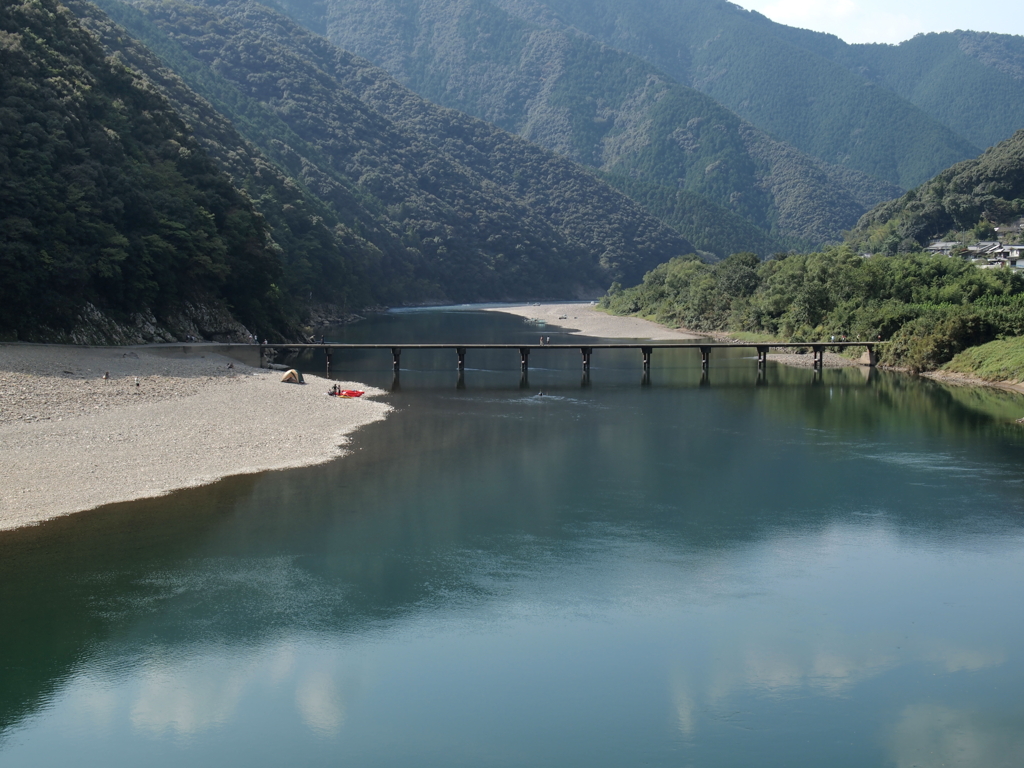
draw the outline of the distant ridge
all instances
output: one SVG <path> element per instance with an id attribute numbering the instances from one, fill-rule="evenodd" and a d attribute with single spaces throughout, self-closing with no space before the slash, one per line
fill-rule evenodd
<path id="1" fill-rule="evenodd" d="M 975 155 L 1021 126 L 1019 105 L 1007 108 L 1015 116 L 993 121 L 982 115 L 985 131 L 970 131 L 973 141 L 960 129 L 973 119 L 974 105 L 990 112 L 1022 95 L 1021 83 L 992 66 L 999 57 L 980 34 L 958 33 L 974 41 L 975 53 L 943 51 L 940 37 L 925 36 L 899 46 L 849 46 L 834 36 L 786 27 L 725 0 L 491 0 L 511 12 L 553 28 L 559 26 L 577 29 L 602 42 L 636 55 L 672 77 L 707 94 L 769 134 L 814 157 L 865 173 L 906 188 L 914 187 L 955 162 Z M 1008 86 L 1000 99 L 991 98 Z"/>
<path id="2" fill-rule="evenodd" d="M 331 0 L 315 5 L 299 0 L 287 0 L 282 4 L 297 18 L 327 32 L 333 41 L 378 63 L 423 97 L 478 116 L 603 172 L 608 180 L 646 204 L 656 197 L 658 215 L 702 249 L 724 256 L 733 251 L 737 230 L 750 230 L 748 250 L 768 251 L 811 247 L 838 239 L 870 206 L 899 194 L 899 187 L 847 168 L 813 159 L 749 124 L 707 96 L 677 82 L 647 62 L 560 25 L 547 26 L 519 16 L 508 3 L 450 0 Z M 742 226 L 725 220 L 712 225 L 721 210 L 746 222 Z"/>

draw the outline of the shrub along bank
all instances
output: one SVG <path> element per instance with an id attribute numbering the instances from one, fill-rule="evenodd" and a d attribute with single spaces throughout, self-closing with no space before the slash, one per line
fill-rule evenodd
<path id="1" fill-rule="evenodd" d="M 935 370 L 963 350 L 1003 337 L 1024 335 L 1024 275 L 1013 269 L 983 270 L 959 259 L 923 254 L 904 254 L 863 258 L 844 245 L 811 254 L 783 255 L 762 262 L 752 253 L 737 253 L 716 264 L 705 264 L 695 257 L 680 257 L 649 271 L 640 285 L 625 289 L 615 283 L 600 304 L 616 314 L 642 316 L 664 324 L 700 331 L 723 331 L 765 334 L 784 341 L 819 341 L 842 335 L 852 340 L 880 340 L 892 342 L 882 350 L 881 363 L 917 371 Z"/>

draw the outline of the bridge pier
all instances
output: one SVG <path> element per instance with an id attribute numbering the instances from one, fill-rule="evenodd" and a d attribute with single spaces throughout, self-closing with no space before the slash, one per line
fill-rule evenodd
<path id="1" fill-rule="evenodd" d="M 330 348 L 325 348 L 326 360 L 326 370 L 327 378 L 329 379 L 331 375 L 332 358 L 332 354 Z"/>
<path id="2" fill-rule="evenodd" d="M 402 352 L 401 348 L 393 347 L 391 349 L 393 357 L 393 369 L 396 374 L 400 371 L 400 357 Z"/>
<path id="3" fill-rule="evenodd" d="M 812 353 L 813 357 L 812 364 L 814 368 L 819 370 L 823 368 L 823 361 L 825 349 L 823 345 L 812 345 Z"/>
<path id="4" fill-rule="evenodd" d="M 651 367 L 652 347 L 647 346 L 645 347 L 641 347 L 642 356 L 643 360 L 643 370 L 648 373 L 649 373 Z"/>
<path id="5" fill-rule="evenodd" d="M 708 346 L 700 346 L 700 349 L 702 361 L 702 370 L 706 372 L 708 370 L 711 348 Z"/>
<path id="6" fill-rule="evenodd" d="M 757 346 L 757 357 L 759 370 L 763 369 L 766 367 L 768 352 L 769 354 L 769 347 L 765 346 Z"/>
<path id="7" fill-rule="evenodd" d="M 458 358 L 458 370 L 461 374 L 465 369 L 465 362 L 466 350 L 463 346 L 456 349 Z"/>
<path id="8" fill-rule="evenodd" d="M 264 368 L 265 350 L 264 345 L 261 343 L 259 347 L 259 368 Z"/>
<path id="9" fill-rule="evenodd" d="M 521 363 L 521 370 L 525 373 L 528 369 L 528 362 L 529 358 L 530 348 L 526 347 L 520 347 Z"/>
<path id="10" fill-rule="evenodd" d="M 591 365 L 591 360 L 592 348 L 588 347 L 581 347 L 582 363 L 584 372 L 589 372 Z"/>

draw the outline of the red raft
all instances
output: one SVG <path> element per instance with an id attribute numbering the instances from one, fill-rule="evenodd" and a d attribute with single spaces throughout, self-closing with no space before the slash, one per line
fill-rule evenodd
<path id="1" fill-rule="evenodd" d="M 340 390 L 328 392 L 328 395 L 343 398 L 358 398 L 365 394 L 365 391 L 355 390 Z"/>

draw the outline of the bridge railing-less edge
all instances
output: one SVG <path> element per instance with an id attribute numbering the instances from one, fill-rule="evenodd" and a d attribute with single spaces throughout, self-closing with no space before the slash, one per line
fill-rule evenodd
<path id="1" fill-rule="evenodd" d="M 265 367 L 267 350 L 294 350 L 317 349 L 325 352 L 328 377 L 331 370 L 333 353 L 348 350 L 391 350 L 394 373 L 400 372 L 401 352 L 406 349 L 439 350 L 454 350 L 457 355 L 457 370 L 464 372 L 467 350 L 491 350 L 514 349 L 519 350 L 522 372 L 528 371 L 530 353 L 535 350 L 558 350 L 577 349 L 581 352 L 583 372 L 590 372 L 593 351 L 601 349 L 639 349 L 642 354 L 642 367 L 645 374 L 649 374 L 654 349 L 696 349 L 700 351 L 703 370 L 708 370 L 712 351 L 716 349 L 756 349 L 759 370 L 766 367 L 769 351 L 773 349 L 812 349 L 812 368 L 823 369 L 825 351 L 853 347 L 866 348 L 860 364 L 874 367 L 877 363 L 876 347 L 883 346 L 889 342 L 849 342 L 783 342 L 775 343 L 753 342 L 721 343 L 613 343 L 580 345 L 576 344 L 402 344 L 288 343 L 259 343 L 259 366 Z"/>

